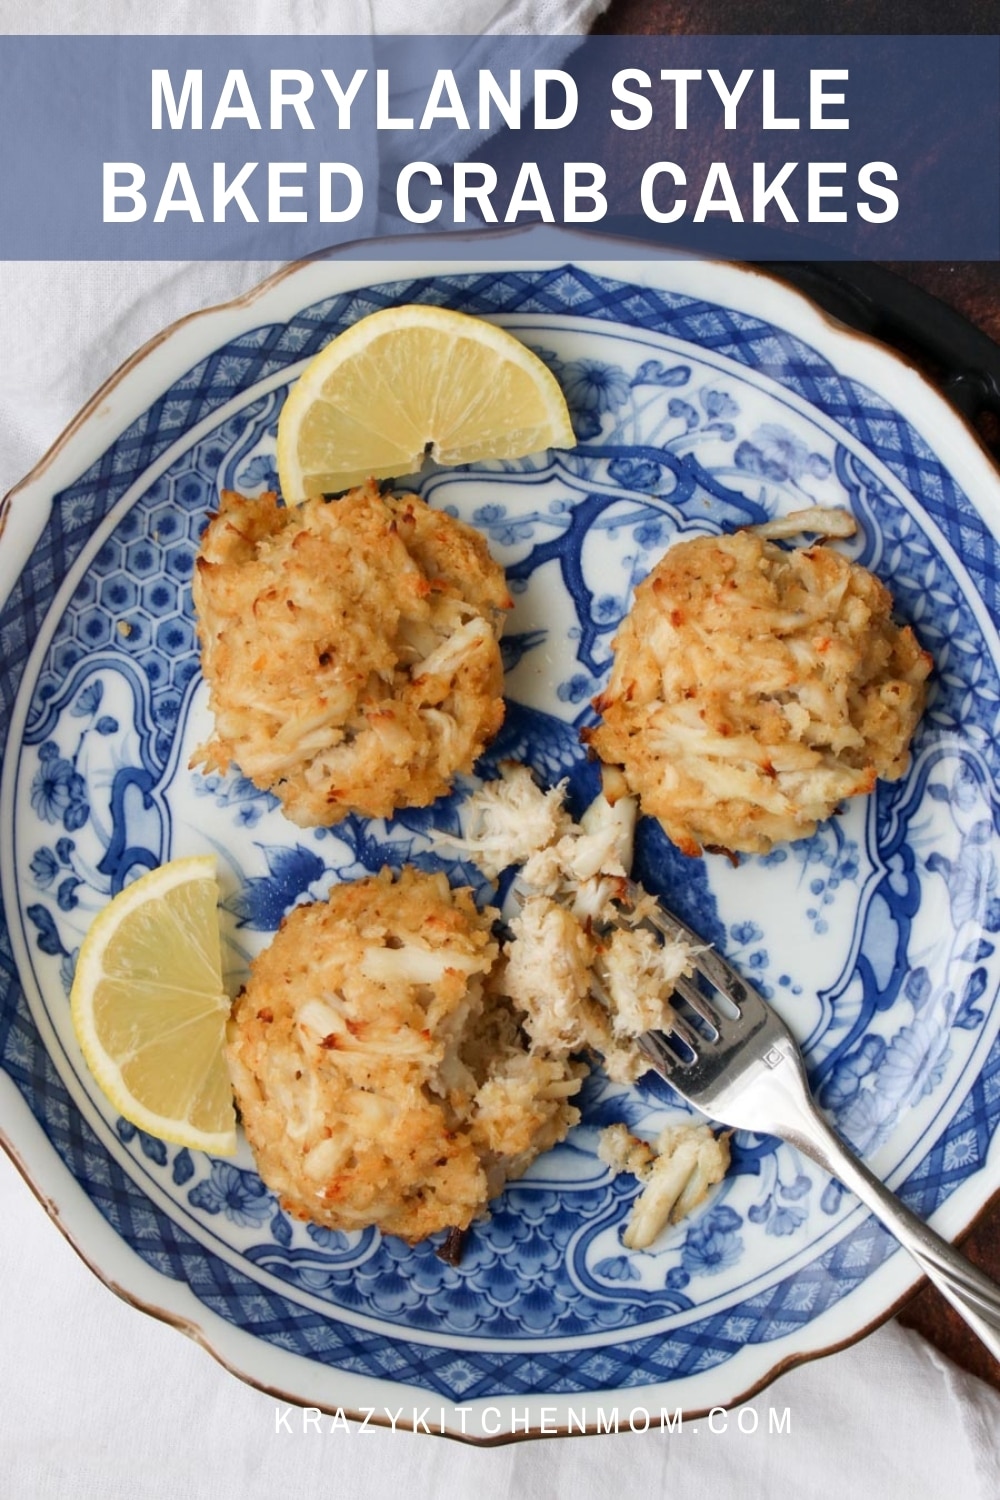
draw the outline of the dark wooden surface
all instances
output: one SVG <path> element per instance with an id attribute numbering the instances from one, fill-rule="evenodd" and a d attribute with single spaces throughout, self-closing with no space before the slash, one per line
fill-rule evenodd
<path id="1" fill-rule="evenodd" d="M 700 34 L 993 34 L 1000 28 L 995 0 L 869 0 L 840 0 L 834 5 L 811 0 L 691 0 L 614 0 L 593 30 L 598 34 L 625 35 Z M 892 271 L 936 296 L 1000 343 L 1000 262 L 888 264 Z M 940 1295 L 926 1283 L 898 1315 L 901 1323 L 920 1332 L 951 1358 L 1000 1389 L 1000 1367 Z M 970 1259 L 1000 1281 L 1000 1204 L 999 1200 L 984 1212 L 960 1245 Z M 988 417 L 979 424 L 979 434 L 1000 466 L 1000 425 Z"/>
<path id="2" fill-rule="evenodd" d="M 998 28 L 996 0 L 613 0 L 593 28 L 594 34 L 637 35 L 683 34 L 698 35 L 744 35 L 767 34 L 789 35 L 884 34 L 995 34 Z"/>

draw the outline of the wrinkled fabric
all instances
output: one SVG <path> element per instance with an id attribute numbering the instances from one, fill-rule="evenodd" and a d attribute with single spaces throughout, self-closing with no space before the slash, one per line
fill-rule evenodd
<path id="1" fill-rule="evenodd" d="M 241 295 L 277 269 L 278 261 L 247 260 L 236 262 L 13 262 L 3 265 L 0 322 L 3 356 L 0 367 L 0 496 L 6 493 L 33 466 L 93 393 L 133 352 L 177 318 Z M 608 0 L 365 0 L 215 0 L 202 6 L 191 0 L 159 0 L 155 7 L 130 0 L 51 0 L 43 8 L 18 0 L 0 0 L 0 34 L 289 34 L 396 35 L 406 33 L 468 35 L 471 41 L 462 63 L 471 78 L 479 67 L 502 65 L 502 35 L 533 34 L 565 38 L 566 54 L 606 7 Z M 393 218 L 376 208 L 374 196 L 356 225 L 358 240 L 393 231 Z M 402 152 L 405 142 L 382 138 L 378 150 Z"/>
<path id="2" fill-rule="evenodd" d="M 304 1425 L 301 1411 L 239 1382 L 192 1341 L 118 1300 L 79 1260 L 6 1159 L 0 1158 L 0 1326 L 3 1330 L 0 1429 L 5 1494 L 24 1498 L 70 1496 L 75 1500 L 272 1499 L 275 1495 L 380 1497 L 395 1494 L 404 1475 L 406 1500 L 475 1494 L 478 1500 L 573 1500 L 618 1492 L 699 1500 L 776 1500 L 787 1495 L 832 1500 L 868 1494 L 889 1500 L 995 1500 L 1000 1492 L 1000 1393 L 948 1362 L 916 1334 L 892 1322 L 848 1349 L 791 1370 L 739 1408 L 714 1418 L 715 1433 L 705 1419 L 685 1419 L 681 1430 L 528 1442 L 484 1451 L 420 1433 L 331 1429 L 332 1418 Z"/>

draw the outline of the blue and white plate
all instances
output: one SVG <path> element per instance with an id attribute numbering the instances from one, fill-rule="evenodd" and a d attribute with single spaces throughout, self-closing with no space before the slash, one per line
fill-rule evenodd
<path id="1" fill-rule="evenodd" d="M 526 757 L 549 783 L 567 775 L 581 804 L 595 782 L 577 739 L 608 668 L 610 640 L 634 586 L 676 536 L 725 530 L 811 503 L 849 506 L 861 525 L 851 553 L 881 575 L 935 663 L 932 691 L 907 778 L 855 803 L 810 839 L 740 863 L 684 860 L 649 823 L 641 827 L 638 874 L 746 971 L 804 1043 L 816 1094 L 836 1125 L 912 1207 L 954 1236 L 1000 1187 L 1000 835 L 999 485 L 976 442 L 916 373 L 874 345 L 836 327 L 795 294 L 750 270 L 693 262 L 510 260 L 491 263 L 318 261 L 289 269 L 251 297 L 183 322 L 116 376 L 38 471 L 8 499 L 0 556 L 6 600 L 0 613 L 0 855 L 5 925 L 0 930 L 0 1123 L 5 1144 L 91 1265 L 129 1299 L 191 1329 L 242 1377 L 310 1406 L 377 1413 L 430 1406 L 448 1430 L 485 1441 L 531 1418 L 565 1430 L 604 1409 L 689 1411 L 738 1401 L 791 1361 L 853 1339 L 882 1318 L 916 1282 L 916 1269 L 860 1207 L 794 1150 L 763 1136 L 737 1135 L 730 1174 L 708 1203 L 642 1254 L 625 1251 L 620 1238 L 636 1183 L 609 1177 L 594 1153 L 598 1127 L 617 1119 L 648 1135 L 680 1109 L 659 1080 L 624 1090 L 595 1073 L 584 1089 L 584 1124 L 501 1198 L 470 1235 L 460 1267 L 371 1231 L 352 1235 L 291 1222 L 256 1175 L 248 1150 L 226 1162 L 154 1141 L 115 1116 L 89 1077 L 71 1030 L 67 998 L 76 953 L 92 915 L 130 878 L 170 857 L 212 850 L 218 857 L 232 986 L 288 910 L 340 880 L 413 859 L 483 887 L 474 870 L 430 852 L 427 830 L 458 827 L 461 795 L 386 823 L 349 819 L 332 830 L 298 830 L 244 778 L 193 774 L 187 763 L 207 724 L 191 611 L 190 576 L 200 530 L 222 486 L 252 494 L 275 485 L 275 428 L 282 400 L 304 361 L 353 320 L 388 304 L 424 300 L 494 319 L 541 353 L 565 389 L 580 443 L 572 452 L 422 475 L 425 498 L 479 527 L 506 568 L 516 603 L 506 634 L 508 721 L 487 758 Z"/>

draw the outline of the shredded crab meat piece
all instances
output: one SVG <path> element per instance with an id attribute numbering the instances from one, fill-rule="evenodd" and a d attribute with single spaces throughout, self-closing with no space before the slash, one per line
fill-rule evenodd
<path id="1" fill-rule="evenodd" d="M 524 864 L 536 850 L 548 847 L 570 827 L 571 821 L 563 806 L 566 788 L 565 780 L 546 792 L 540 788 L 528 767 L 510 761 L 500 765 L 500 778 L 483 784 L 468 800 L 466 806 L 466 827 L 462 837 L 438 835 L 436 842 L 445 843 L 463 853 L 491 880 L 512 865 Z"/>
<path id="2" fill-rule="evenodd" d="M 387 986 L 394 983 L 434 985 L 449 972 L 473 974 L 480 966 L 479 956 L 446 948 L 430 949 L 414 943 L 405 943 L 397 948 L 377 947 L 365 947 L 360 954 L 360 972 L 367 978 Z"/>
<path id="3" fill-rule="evenodd" d="M 623 1123 L 606 1127 L 599 1136 L 598 1155 L 615 1175 L 625 1172 L 635 1176 L 645 1185 L 633 1205 L 623 1241 L 627 1248 L 638 1250 L 650 1247 L 664 1228 L 686 1216 L 705 1199 L 710 1188 L 721 1180 L 730 1164 L 729 1134 L 714 1135 L 706 1124 L 668 1125 L 652 1145 L 632 1135 Z"/>
<path id="4" fill-rule="evenodd" d="M 688 944 L 679 940 L 662 941 L 646 927 L 633 928 L 615 928 L 597 956 L 597 972 L 610 1004 L 613 1031 L 619 1036 L 634 1037 L 647 1030 L 661 1030 L 669 1027 L 672 1014 L 669 997 L 673 992 L 677 979 L 692 973 L 692 954 Z"/>
<path id="5" fill-rule="evenodd" d="M 790 539 L 807 533 L 829 538 L 846 539 L 854 536 L 857 531 L 857 524 L 850 512 L 840 508 L 811 507 L 795 511 L 750 528 L 758 535 L 771 540 Z"/>
<path id="6" fill-rule="evenodd" d="M 510 924 L 513 937 L 506 949 L 507 965 L 504 982 L 508 994 L 526 1014 L 525 1023 L 535 1045 L 550 1052 L 565 1055 L 599 1044 L 604 1034 L 602 1009 L 591 997 L 591 974 L 595 953 L 593 941 L 568 908 L 542 893 L 527 896 L 519 914 Z"/>
<path id="7" fill-rule="evenodd" d="M 635 799 L 626 796 L 612 805 L 602 793 L 588 807 L 579 823 L 572 823 L 557 841 L 535 851 L 524 863 L 520 878 L 525 885 L 554 893 L 564 887 L 574 887 L 600 876 L 626 877 L 631 867 L 637 807 Z"/>
<path id="8" fill-rule="evenodd" d="M 532 1044 L 560 1056 L 584 1049 L 600 1055 L 612 1080 L 629 1083 L 650 1066 L 635 1041 L 643 1031 L 663 1027 L 670 1021 L 670 996 L 678 976 L 690 972 L 690 951 L 683 942 L 665 943 L 642 925 L 655 901 L 629 884 L 637 810 L 636 799 L 624 793 L 621 779 L 610 772 L 603 789 L 576 823 L 564 808 L 565 782 L 545 793 L 525 766 L 507 764 L 498 780 L 487 783 L 469 798 L 464 838 L 438 839 L 465 852 L 491 879 L 514 862 L 521 865 L 514 887 L 520 908 L 511 920 L 504 981 L 507 994 L 523 1012 Z"/>

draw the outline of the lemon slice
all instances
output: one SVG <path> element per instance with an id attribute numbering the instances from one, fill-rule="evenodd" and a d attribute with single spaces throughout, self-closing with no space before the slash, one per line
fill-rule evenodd
<path id="1" fill-rule="evenodd" d="M 95 919 L 80 949 L 71 995 L 71 1017 L 86 1061 L 104 1094 L 125 1118 L 151 1135 L 223 1156 L 236 1150 L 235 1113 L 223 1047 L 230 1002 L 223 989 L 214 859 L 200 856 L 170 861 L 125 887 Z"/>
<path id="2" fill-rule="evenodd" d="M 417 471 L 428 455 L 444 466 L 520 457 L 552 447 L 572 447 L 576 442 L 564 396 L 549 368 L 514 336 L 484 320 L 434 306 L 406 305 L 376 311 L 345 330 L 313 358 L 292 388 L 278 422 L 277 456 L 281 494 L 289 503 L 347 489 L 369 478 L 399 476 Z"/>

